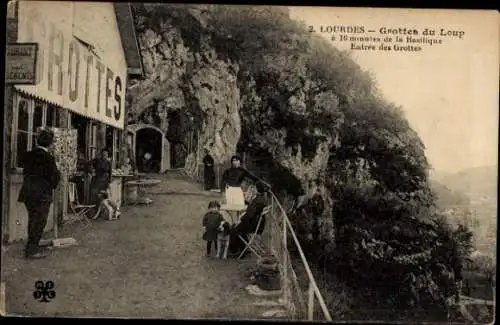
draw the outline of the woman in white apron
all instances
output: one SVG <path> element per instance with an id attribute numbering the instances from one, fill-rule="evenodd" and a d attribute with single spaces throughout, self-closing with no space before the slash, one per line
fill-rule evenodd
<path id="1" fill-rule="evenodd" d="M 242 182 L 247 178 L 255 182 L 259 181 L 260 179 L 241 166 L 241 160 L 239 156 L 233 156 L 231 159 L 231 167 L 223 172 L 221 183 L 221 193 L 224 193 L 227 206 L 228 205 L 239 205 L 237 206 L 245 205 L 245 201 L 243 192 L 241 186 Z"/>

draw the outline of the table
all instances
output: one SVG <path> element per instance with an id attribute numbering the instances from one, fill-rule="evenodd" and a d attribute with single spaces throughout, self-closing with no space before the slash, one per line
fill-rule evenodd
<path id="1" fill-rule="evenodd" d="M 153 202 L 153 200 L 145 196 L 145 187 L 151 187 L 160 183 L 160 180 L 150 179 L 139 179 L 141 180 L 136 180 L 125 182 L 128 187 L 127 194 L 127 204 L 149 204 Z"/>
<path id="2" fill-rule="evenodd" d="M 110 199 L 116 203 L 117 203 L 119 207 L 125 204 L 125 199 L 123 193 L 123 184 L 127 178 L 133 177 L 133 175 L 117 174 L 112 174 L 112 176 L 110 186 L 110 190 L 111 194 Z"/>
<path id="3" fill-rule="evenodd" d="M 238 223 L 241 216 L 246 210 L 247 206 L 245 205 L 233 205 L 223 204 L 225 205 L 221 205 L 221 210 L 227 212 L 231 218 L 233 224 L 234 224 Z"/>

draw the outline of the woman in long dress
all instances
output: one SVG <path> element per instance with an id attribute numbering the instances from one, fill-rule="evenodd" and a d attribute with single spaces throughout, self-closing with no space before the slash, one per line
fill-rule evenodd
<path id="1" fill-rule="evenodd" d="M 94 172 L 94 175 L 91 181 L 90 188 L 90 196 L 91 204 L 99 204 L 101 200 L 99 195 L 101 191 L 107 191 L 111 182 L 112 166 L 108 156 L 110 155 L 107 149 L 102 149 L 100 157 L 95 158 L 91 162 L 91 167 Z"/>
<path id="2" fill-rule="evenodd" d="M 205 157 L 203 158 L 204 170 L 204 180 L 205 190 L 210 190 L 214 188 L 215 186 L 215 179 L 214 164 L 214 160 L 212 156 L 210 154 L 208 149 L 205 149 Z"/>
<path id="3" fill-rule="evenodd" d="M 241 186 L 242 182 L 246 179 L 249 179 L 254 182 L 261 181 L 260 179 L 241 166 L 241 161 L 240 157 L 235 155 L 231 159 L 231 167 L 224 171 L 221 182 L 221 193 L 225 194 L 226 205 L 234 205 L 241 206 L 245 205 L 245 201 L 243 192 Z"/>

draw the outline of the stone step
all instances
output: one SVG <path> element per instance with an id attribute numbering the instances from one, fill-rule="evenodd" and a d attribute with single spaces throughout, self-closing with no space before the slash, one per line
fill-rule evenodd
<path id="1" fill-rule="evenodd" d="M 269 291 L 260 289 L 257 285 L 249 285 L 246 287 L 246 291 L 250 294 L 254 296 L 267 297 L 276 297 L 282 295 L 282 290 Z"/>
<path id="2" fill-rule="evenodd" d="M 253 306 L 264 307 L 284 307 L 285 305 L 285 303 L 281 298 L 277 300 L 270 299 L 272 300 L 262 300 L 256 301 L 253 303 L 252 304 Z"/>
<path id="3" fill-rule="evenodd" d="M 286 319 L 288 318 L 288 314 L 286 310 L 283 308 L 275 308 L 268 310 L 263 313 L 262 314 L 263 317 L 268 318 L 276 319 L 277 318 L 282 319 Z"/>

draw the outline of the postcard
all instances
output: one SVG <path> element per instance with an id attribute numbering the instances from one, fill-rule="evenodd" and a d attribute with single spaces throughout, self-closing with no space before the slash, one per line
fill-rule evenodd
<path id="1" fill-rule="evenodd" d="M 8 4 L 5 85 L 2 220 L 1 309 L 3 317 L 43 317 L 256 320 L 407 323 L 422 322 L 491 323 L 495 320 L 500 34 L 498 11 L 478 10 L 406 9 L 337 7 L 47 1 L 20 1 Z"/>

